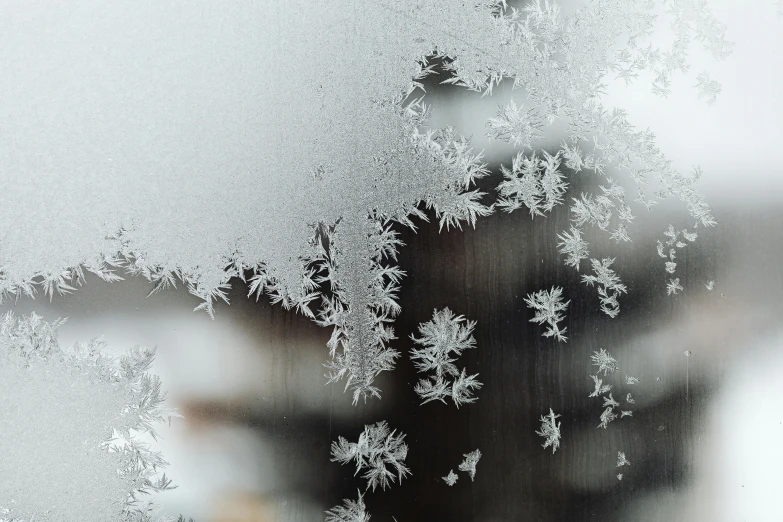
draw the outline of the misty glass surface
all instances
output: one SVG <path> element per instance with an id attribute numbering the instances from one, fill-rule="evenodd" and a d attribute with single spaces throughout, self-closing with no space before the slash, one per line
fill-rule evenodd
<path id="1" fill-rule="evenodd" d="M 365 482 L 349 467 L 330 462 L 330 445 L 339 435 L 355 441 L 364 425 L 384 420 L 406 434 L 411 477 L 385 491 L 368 492 L 364 499 L 373 521 L 398 521 L 771 521 L 783 519 L 778 497 L 783 457 L 783 240 L 783 200 L 778 97 L 767 108 L 742 91 L 742 83 L 730 83 L 727 106 L 715 108 L 729 120 L 710 120 L 675 99 L 664 114 L 612 86 L 610 96 L 631 104 L 631 114 L 652 116 L 665 151 L 680 165 L 705 158 L 714 167 L 698 184 L 718 219 L 717 227 L 698 230 L 699 240 L 678 251 L 677 275 L 684 291 L 667 296 L 668 274 L 654 247 L 669 225 L 691 228 L 692 221 L 680 203 L 667 202 L 637 215 L 632 242 L 618 246 L 605 235 L 590 237 L 595 256 L 611 257 L 629 292 L 620 298 L 622 312 L 614 320 L 600 312 L 596 290 L 581 283 L 582 273 L 563 265 L 556 236 L 570 226 L 565 205 L 545 217 L 499 211 L 462 230 L 439 231 L 434 214 L 414 232 L 399 225 L 399 267 L 406 272 L 399 295 L 402 312 L 393 324 L 397 338 L 390 345 L 402 353 L 394 370 L 378 378 L 384 397 L 353 405 L 340 384 L 324 385 L 330 331 L 265 299 L 248 298 L 246 284 L 232 279 L 228 305 L 217 305 L 215 319 L 191 311 L 201 302 L 183 287 L 147 297 L 151 286 L 140 278 L 110 284 L 88 275 L 87 284 L 72 295 L 3 304 L 2 311 L 37 312 L 47 320 L 68 317 L 59 335 L 64 345 L 102 335 L 118 353 L 138 344 L 159 348 L 153 371 L 161 377 L 172 405 L 184 416 L 159 430 L 163 437 L 156 443 L 170 463 L 167 473 L 179 487 L 155 497 L 166 513 L 217 522 L 323 520 L 323 512 L 364 490 Z M 444 306 L 476 322 L 477 349 L 467 351 L 459 361 L 484 382 L 476 403 L 457 408 L 436 402 L 423 405 L 412 389 L 420 377 L 408 356 L 419 325 Z M 432 126 L 453 125 L 484 149 L 492 174 L 478 185 L 494 195 L 501 163 L 508 164 L 514 152 L 510 146 L 487 142 L 482 133 L 486 117 L 512 96 L 509 83 L 501 84 L 492 98 L 435 83 L 427 84 L 428 100 L 435 108 Z M 546 328 L 533 324 L 524 299 L 530 292 L 561 285 L 570 302 L 565 321 L 569 340 L 563 344 L 541 336 Z M 615 399 L 633 413 L 598 429 L 602 403 L 593 392 L 591 355 L 604 348 L 619 361 L 620 371 L 606 378 Z M 557 453 L 542 447 L 539 418 L 551 409 L 561 415 L 562 439 Z M 483 453 L 474 482 L 462 473 L 455 487 L 447 487 L 442 478 L 476 447 Z M 573 174 L 567 198 L 597 188 L 598 178 Z M 726 145 L 719 121 L 736 121 L 751 114 Z M 623 452 L 631 465 L 617 468 L 617 452 Z M 735 79 L 753 59 L 743 55 Z M 626 385 L 626 375 L 639 378 L 640 384 Z M 554 148 L 564 135 L 549 137 Z"/>

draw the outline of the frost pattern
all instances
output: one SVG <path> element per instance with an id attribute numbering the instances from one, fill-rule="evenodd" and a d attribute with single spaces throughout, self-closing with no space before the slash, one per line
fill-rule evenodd
<path id="1" fill-rule="evenodd" d="M 553 156 L 545 151 L 541 151 L 543 158 L 538 158 L 535 152 L 530 156 L 525 156 L 520 152 L 513 158 L 511 170 L 501 164 L 504 180 L 497 188 L 500 194 L 497 206 L 508 213 L 526 206 L 532 217 L 549 212 L 556 206 L 562 203 L 567 187 L 564 175 L 559 171 L 560 163 L 560 152 Z"/>
<path id="2" fill-rule="evenodd" d="M 458 475 L 452 470 L 450 470 L 449 474 L 446 476 L 442 477 L 445 483 L 449 486 L 454 486 L 456 483 L 458 479 Z"/>
<path id="3" fill-rule="evenodd" d="M 615 467 L 627 466 L 625 465 L 630 466 L 631 462 L 626 459 L 625 453 L 621 452 L 618 451 L 617 460 L 617 466 Z"/>
<path id="4" fill-rule="evenodd" d="M 590 286 L 597 285 L 598 289 L 599 299 L 601 303 L 601 310 L 611 318 L 616 317 L 619 313 L 619 306 L 618 297 L 622 294 L 627 292 L 627 288 L 616 274 L 610 267 L 614 263 L 615 259 L 604 258 L 600 261 L 596 259 L 591 259 L 591 264 L 595 275 L 582 275 L 582 282 Z"/>
<path id="5" fill-rule="evenodd" d="M 478 374 L 468 376 L 464 368 L 460 371 L 454 363 L 464 350 L 476 348 L 476 341 L 472 334 L 476 322 L 466 320 L 464 316 L 456 316 L 448 309 L 434 311 L 432 320 L 419 325 L 420 339 L 411 334 L 411 340 L 424 348 L 415 348 L 411 350 L 411 359 L 419 372 L 435 372 L 435 376 L 422 379 L 416 384 L 415 391 L 423 400 L 422 404 L 435 400 L 445 402 L 449 396 L 458 409 L 462 404 L 472 403 L 476 401 L 473 391 L 482 388 L 482 383 L 477 380 Z"/>
<path id="6" fill-rule="evenodd" d="M 569 232 L 565 231 L 557 236 L 559 240 L 558 245 L 559 249 L 559 253 L 567 255 L 565 262 L 566 265 L 575 268 L 579 271 L 580 261 L 589 257 L 588 244 L 582 237 L 581 232 L 578 228 L 571 227 Z"/>
<path id="7" fill-rule="evenodd" d="M 677 263 L 675 262 L 677 250 L 685 247 L 689 243 L 697 240 L 697 233 L 688 231 L 687 229 L 677 230 L 670 224 L 664 234 L 666 240 L 657 240 L 657 252 L 660 257 L 665 259 L 665 269 L 668 274 L 675 274 Z M 683 290 L 679 283 L 679 278 L 670 278 L 667 287 L 667 295 L 676 295 L 679 291 Z"/>
<path id="8" fill-rule="evenodd" d="M 626 385 L 636 385 L 640 384 L 640 380 L 634 376 L 630 376 L 626 375 L 625 377 L 625 381 Z"/>
<path id="9" fill-rule="evenodd" d="M 588 397 L 596 397 L 610 391 L 612 389 L 612 385 L 608 384 L 603 384 L 603 380 L 599 379 L 597 375 L 593 375 L 589 376 L 593 379 L 595 385 L 595 389 Z"/>
<path id="10" fill-rule="evenodd" d="M 340 436 L 337 441 L 332 443 L 331 450 L 331 461 L 346 464 L 355 459 L 356 463 L 356 475 L 363 469 L 367 469 L 362 478 L 367 479 L 367 489 L 379 487 L 385 490 L 388 486 L 396 480 L 401 481 L 410 474 L 410 470 L 404 465 L 409 447 L 404 442 L 405 434 L 395 434 L 397 430 L 391 431 L 384 420 L 373 425 L 366 425 L 356 444 Z"/>
<path id="11" fill-rule="evenodd" d="M 613 413 L 613 409 L 610 405 L 602 413 L 600 417 L 600 422 L 597 428 L 602 428 L 606 429 L 608 426 L 608 424 L 617 418 L 617 415 Z"/>
<path id="12" fill-rule="evenodd" d="M 636 401 L 632 398 L 632 394 L 630 393 L 628 393 L 626 397 L 626 402 L 630 404 L 634 404 L 635 402 Z"/>
<path id="13" fill-rule="evenodd" d="M 564 342 L 568 340 L 565 334 L 567 327 L 560 328 L 557 323 L 561 321 L 566 317 L 563 314 L 567 308 L 570 301 L 563 302 L 562 294 L 563 288 L 554 286 L 549 290 L 543 290 L 527 295 L 525 302 L 528 307 L 535 310 L 535 316 L 529 321 L 539 324 L 547 323 L 548 327 L 543 337 L 554 337 L 559 341 Z"/>
<path id="14" fill-rule="evenodd" d="M 463 455 L 464 459 L 459 465 L 458 469 L 463 472 L 467 472 L 473 482 L 476 474 L 476 467 L 482 455 L 479 449 L 477 449 L 469 453 Z"/>
<path id="15" fill-rule="evenodd" d="M 554 454 L 559 447 L 561 435 L 560 428 L 561 423 L 556 421 L 561 415 L 555 414 L 551 408 L 549 414 L 541 417 L 541 427 L 540 431 L 536 431 L 536 434 L 546 439 L 542 447 L 546 449 L 551 446 Z"/>
<path id="16" fill-rule="evenodd" d="M 710 105 L 714 105 L 715 102 L 722 89 L 720 84 L 716 81 L 711 79 L 708 73 L 706 71 L 698 74 L 696 87 L 698 92 L 698 96 L 706 101 Z"/>
<path id="17" fill-rule="evenodd" d="M 0 395 L 9 398 L 10 408 L 0 409 L 0 423 L 3 427 L 3 436 L 0 440 L 0 476 L 13 478 L 3 486 L 3 502 L 14 501 L 0 508 L 0 518 L 101 521 L 108 520 L 165 522 L 175 519 L 158 515 L 154 505 L 140 500 L 143 495 L 175 487 L 162 471 L 167 465 L 161 454 L 140 440 L 147 435 L 157 438 L 156 425 L 178 414 L 162 406 L 166 398 L 159 378 L 148 373 L 156 350 L 136 347 L 121 357 L 109 356 L 104 342 L 99 338 L 64 348 L 58 344 L 57 333 L 64 320 L 48 323 L 36 314 L 18 318 L 9 312 L 0 321 Z M 71 494 L 74 486 L 91 493 L 89 502 Z"/>
<path id="18" fill-rule="evenodd" d="M 355 501 L 348 499 L 343 500 L 343 506 L 338 506 L 326 511 L 326 517 L 325 522 L 369 522 L 371 517 L 366 511 L 366 507 L 364 503 L 362 494 L 359 490 L 357 500 Z"/>
<path id="19" fill-rule="evenodd" d="M 416 92 L 433 69 L 430 60 L 445 60 L 446 82 L 489 94 L 505 77 L 527 92 L 526 102 L 506 107 L 489 126 L 490 133 L 521 146 L 559 120 L 568 125 L 568 138 L 557 153 L 514 158 L 502 198 L 509 208 L 527 206 L 536 215 L 560 203 L 566 183 L 555 163 L 605 176 L 610 169 L 637 181 L 640 202 L 649 208 L 648 176 L 658 185 L 653 198 L 678 197 L 701 227 L 715 225 L 711 210 L 695 188 L 697 177 L 678 173 L 657 147 L 653 133 L 635 128 L 622 109 L 605 109 L 601 86 L 611 70 L 630 83 L 645 70 L 654 74 L 653 91 L 667 93 L 672 75 L 687 72 L 688 45 L 694 40 L 719 59 L 732 52 L 723 27 L 702 0 L 664 0 L 675 37 L 671 50 L 649 46 L 657 5 L 649 0 L 604 0 L 587 3 L 566 17 L 555 2 L 532 2 L 522 10 L 507 9 L 503 2 L 377 1 L 350 12 L 352 31 L 333 31 L 345 23 L 346 12 L 339 3 L 293 0 L 253 12 L 211 6 L 194 27 L 181 26 L 185 39 L 176 43 L 154 33 L 144 48 L 130 47 L 128 59 L 109 71 L 88 69 L 82 73 L 96 80 L 85 103 L 101 105 L 102 111 L 63 111 L 58 72 L 31 69 L 0 90 L 1 99 L 23 99 L 28 83 L 44 89 L 39 103 L 6 104 L 1 121 L 2 162 L 0 292 L 5 297 L 73 292 L 87 271 L 117 281 L 120 271 L 147 277 L 156 292 L 179 281 L 204 302 L 196 308 L 214 314 L 216 303 L 225 301 L 231 279 L 251 274 L 254 291 L 335 329 L 330 343 L 329 381 L 344 380 L 355 401 L 381 395 L 374 378 L 393 367 L 397 354 L 390 347 L 399 271 L 393 273 L 393 222 L 414 227 L 413 218 L 425 218 L 421 207 L 433 209 L 441 227 L 459 227 L 491 212 L 474 182 L 489 173 L 468 140 L 449 129 L 428 128 L 429 112 Z M 100 14 L 92 40 L 103 54 L 102 40 L 130 41 L 160 16 L 178 25 L 193 19 L 189 3 L 165 2 L 148 13 L 140 3 L 130 17 Z M 632 214 L 617 184 L 578 200 L 573 219 L 605 228 L 616 241 L 627 241 Z M 42 34 L 42 51 L 53 47 L 56 28 L 40 27 L 35 16 L 8 27 L 10 43 L 20 34 Z M 52 2 L 49 21 L 96 14 Z M 176 81 L 178 95 L 138 96 L 130 76 L 142 78 L 157 93 L 169 93 Z M 605 313 L 617 315 L 616 292 L 601 300 Z M 19 200 L 40 211 L 18 215 L 14 206 Z M 31 49 L 28 63 L 48 63 Z M 98 67 L 110 58 L 102 55 L 86 67 Z M 582 248 L 566 262 L 578 265 Z M 81 174 L 80 184 L 70 181 L 73 171 Z M 171 59 L 186 51 L 191 60 Z M 103 103 L 108 95 L 124 103 Z M 279 53 L 282 30 L 287 44 Z M 268 25 L 280 31 L 256 31 Z M 160 50 L 145 56 L 143 48 Z"/>
<path id="20" fill-rule="evenodd" d="M 487 122 L 488 129 L 487 134 L 490 139 L 497 139 L 512 143 L 516 147 L 524 149 L 531 147 L 533 141 L 542 137 L 541 131 L 544 123 L 535 109 L 517 105 L 512 98 L 508 105 L 499 107 L 498 115 Z"/>
<path id="21" fill-rule="evenodd" d="M 619 370 L 618 361 L 609 354 L 603 348 L 599 351 L 594 353 L 591 357 L 593 365 L 598 366 L 598 371 L 604 373 L 604 375 L 615 372 Z"/>
<path id="22" fill-rule="evenodd" d="M 619 407 L 619 403 L 615 400 L 613 398 L 611 392 L 608 397 L 604 397 L 604 400 L 603 407 Z"/>
<path id="23" fill-rule="evenodd" d="M 712 281 L 709 281 L 704 285 L 707 290 L 711 292 L 714 288 L 715 281 L 711 280 Z"/>

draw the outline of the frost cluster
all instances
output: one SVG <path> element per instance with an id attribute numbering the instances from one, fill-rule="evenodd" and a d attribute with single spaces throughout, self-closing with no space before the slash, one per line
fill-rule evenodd
<path id="1" fill-rule="evenodd" d="M 326 511 L 326 515 L 325 522 L 369 522 L 370 518 L 370 514 L 366 510 L 362 493 L 358 491 L 358 500 L 355 501 L 348 499 L 343 500 L 344 505 L 335 507 Z"/>
<path id="2" fill-rule="evenodd" d="M 610 317 L 613 318 L 619 314 L 619 306 L 618 297 L 622 294 L 627 292 L 627 288 L 616 274 L 610 267 L 614 263 L 615 259 L 604 258 L 600 261 L 596 259 L 591 259 L 591 264 L 595 275 L 582 275 L 582 282 L 590 286 L 597 285 L 599 298 L 601 305 L 601 310 Z"/>
<path id="3" fill-rule="evenodd" d="M 570 301 L 563 302 L 562 294 L 563 288 L 554 286 L 549 290 L 543 290 L 527 295 L 525 302 L 528 307 L 535 310 L 535 316 L 529 321 L 539 324 L 547 323 L 548 327 L 546 331 L 543 335 L 546 337 L 554 337 L 559 341 L 565 342 L 568 338 L 564 335 L 567 327 L 559 328 L 558 323 L 566 317 L 562 314 L 567 308 Z"/>
<path id="4" fill-rule="evenodd" d="M 8 312 L 0 322 L 0 396 L 7 398 L 6 406 L 0 409 L 0 424 L 3 434 L 0 438 L 0 475 L 7 478 L 0 487 L 0 519 L 24 520 L 143 521 L 169 521 L 174 519 L 158 516 L 154 504 L 142 502 L 143 495 L 174 488 L 162 470 L 168 465 L 161 454 L 140 439 L 147 435 L 157 438 L 156 425 L 178 414 L 162 406 L 165 398 L 159 378 L 148 373 L 155 354 L 155 349 L 135 348 L 119 358 L 108 354 L 104 342 L 98 338 L 63 349 L 57 341 L 57 331 L 64 321 L 46 322 L 36 314 L 18 318 Z M 88 500 L 72 493 L 74 486 L 89 493 Z"/>
<path id="5" fill-rule="evenodd" d="M 603 372 L 605 377 L 609 373 L 615 372 L 619 370 L 618 361 L 602 348 L 600 351 L 594 353 L 591 357 L 593 365 L 598 366 L 598 371 Z M 595 386 L 599 386 L 597 382 Z"/>
<path id="6" fill-rule="evenodd" d="M 415 387 L 415 391 L 423 401 L 422 404 L 435 400 L 446 403 L 446 398 L 450 398 L 458 408 L 461 404 L 474 403 L 477 399 L 472 392 L 481 388 L 483 384 L 477 380 L 478 374 L 468 376 L 464 368 L 460 371 L 454 363 L 464 350 L 476 348 L 476 341 L 472 334 L 476 322 L 466 320 L 464 316 L 457 316 L 447 308 L 434 311 L 432 320 L 419 325 L 419 339 L 412 334 L 410 338 L 422 348 L 412 348 L 410 356 L 418 372 L 435 372 L 434 376 L 421 379 Z"/>
<path id="7" fill-rule="evenodd" d="M 504 180 L 496 187 L 500 194 L 497 206 L 509 213 L 525 206 L 532 216 L 544 214 L 563 202 L 563 196 L 568 188 L 564 175 L 559 171 L 560 163 L 560 152 L 553 156 L 542 150 L 542 157 L 538 158 L 535 152 L 527 157 L 520 152 L 513 158 L 511 170 L 501 164 Z"/>
<path id="8" fill-rule="evenodd" d="M 561 433 L 560 428 L 561 423 L 555 420 L 561 416 L 559 414 L 555 415 L 551 407 L 549 414 L 541 417 L 541 430 L 535 433 L 545 439 L 543 446 L 545 449 L 551 446 L 554 454 L 560 444 Z"/>
<path id="9" fill-rule="evenodd" d="M 451 486 L 455 485 L 458 479 L 458 475 L 452 470 L 449 471 L 448 475 L 447 475 L 443 477 L 442 478 L 447 485 Z"/>
<path id="10" fill-rule="evenodd" d="M 379 485 L 383 490 L 396 480 L 401 481 L 410 474 L 410 470 L 404 465 L 408 450 L 408 446 L 404 442 L 405 435 L 401 433 L 397 434 L 395 430 L 391 432 L 385 420 L 372 425 L 366 425 L 357 442 L 351 442 L 340 436 L 337 441 L 332 443 L 331 450 L 331 461 L 346 464 L 352 461 L 356 461 L 356 470 L 355 475 L 364 469 L 367 469 L 362 477 L 367 480 L 367 489 L 374 489 Z"/>
<path id="11" fill-rule="evenodd" d="M 463 455 L 464 459 L 458 466 L 459 471 L 468 473 L 472 482 L 475 478 L 476 472 L 476 467 L 482 455 L 480 450 L 477 449 L 469 453 Z"/>

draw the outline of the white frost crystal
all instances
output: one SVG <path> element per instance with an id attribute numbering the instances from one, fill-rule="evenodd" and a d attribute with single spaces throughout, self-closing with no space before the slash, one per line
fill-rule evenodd
<path id="1" fill-rule="evenodd" d="M 618 361 L 602 348 L 600 351 L 594 353 L 591 357 L 593 365 L 598 366 L 598 372 L 603 372 L 605 376 L 606 374 L 615 372 L 619 370 Z"/>
<path id="2" fill-rule="evenodd" d="M 607 425 L 618 417 L 613 411 L 612 405 L 605 408 L 600 417 L 600 422 L 597 428 L 603 428 L 605 429 L 609 426 Z"/>
<path id="3" fill-rule="evenodd" d="M 604 385 L 602 379 L 599 379 L 597 375 L 591 375 L 590 377 L 593 379 L 595 387 L 593 392 L 588 397 L 597 397 L 611 390 L 613 385 L 608 384 Z"/>
<path id="4" fill-rule="evenodd" d="M 356 475 L 363 469 L 367 470 L 362 477 L 367 480 L 367 489 L 374 489 L 379 485 L 383 490 L 396 480 L 401 481 L 410 474 L 410 470 L 405 465 L 408 447 L 404 442 L 405 435 L 389 429 L 388 425 L 384 420 L 373 425 L 366 425 L 357 442 L 351 442 L 340 436 L 337 441 L 332 443 L 331 450 L 331 460 L 345 464 L 356 460 Z"/>
<path id="5" fill-rule="evenodd" d="M 446 476 L 442 477 L 444 481 L 448 486 L 452 486 L 455 485 L 458 479 L 458 475 L 452 470 L 450 470 L 449 474 Z"/>
<path id="6" fill-rule="evenodd" d="M 619 452 L 618 450 L 617 461 L 617 466 L 615 467 L 619 467 L 627 465 L 629 466 L 631 463 L 627 460 L 625 455 L 624 452 Z"/>
<path id="7" fill-rule="evenodd" d="M 463 455 L 464 459 L 459 465 L 458 469 L 463 472 L 467 472 L 473 482 L 476 474 L 476 467 L 482 455 L 480 450 L 477 449 L 469 453 Z"/>
<path id="8" fill-rule="evenodd" d="M 358 491 L 358 500 L 354 501 L 349 499 L 343 499 L 343 506 L 337 506 L 325 512 L 326 516 L 325 522 L 369 522 L 371 516 L 367 512 L 362 493 Z"/>
<path id="9" fill-rule="evenodd" d="M 476 341 L 472 334 L 476 322 L 466 320 L 464 316 L 457 316 L 447 308 L 434 311 L 432 320 L 419 325 L 419 339 L 411 334 L 411 339 L 423 348 L 412 348 L 410 356 L 418 372 L 435 372 L 434 376 L 421 379 L 415 387 L 415 391 L 423 400 L 422 404 L 435 400 L 446 403 L 445 399 L 450 397 L 456 406 L 474 402 L 478 399 L 473 394 L 473 390 L 481 389 L 482 383 L 477 380 L 478 374 L 468 376 L 464 368 L 460 371 L 454 363 L 464 350 L 476 348 Z"/>
<path id="10" fill-rule="evenodd" d="M 601 310 L 610 317 L 613 318 L 619 314 L 619 306 L 618 297 L 622 294 L 627 293 L 627 287 L 624 285 L 611 267 L 615 260 L 614 258 L 605 258 L 601 260 L 595 259 L 590 259 L 594 275 L 582 275 L 582 282 L 590 286 L 596 285 L 598 288 L 599 299 L 601 304 Z"/>
<path id="11" fill-rule="evenodd" d="M 567 308 L 571 300 L 563 302 L 562 294 L 563 288 L 554 286 L 549 290 L 542 290 L 528 295 L 524 300 L 528 307 L 535 310 L 535 316 L 529 321 L 539 324 L 547 323 L 548 328 L 543 335 L 546 337 L 554 337 L 559 341 L 565 342 L 568 338 L 564 335 L 567 327 L 560 328 L 557 324 L 565 318 L 563 314 Z"/>
<path id="12" fill-rule="evenodd" d="M 97 339 L 64 349 L 57 342 L 57 329 L 64 321 L 46 322 L 35 314 L 18 318 L 8 312 L 0 323 L 0 394 L 7 406 L 0 408 L 0 476 L 4 478 L 0 486 L 0 517 L 23 520 L 78 520 L 87 522 L 171 520 L 154 515 L 154 506 L 136 500 L 140 494 L 173 488 L 162 471 L 167 465 L 161 454 L 140 440 L 143 435 L 156 436 L 155 425 L 177 414 L 162 407 L 165 398 L 159 379 L 148 373 L 155 351 L 137 348 L 118 358 L 108 354 L 102 341 Z M 73 495 L 75 489 L 89 495 Z"/>
<path id="13" fill-rule="evenodd" d="M 541 430 L 536 432 L 536 434 L 546 439 L 543 445 L 545 449 L 551 446 L 554 454 L 559 447 L 561 435 L 560 428 L 561 423 L 555 420 L 561 416 L 559 414 L 555 415 L 551 407 L 549 414 L 541 417 Z"/>

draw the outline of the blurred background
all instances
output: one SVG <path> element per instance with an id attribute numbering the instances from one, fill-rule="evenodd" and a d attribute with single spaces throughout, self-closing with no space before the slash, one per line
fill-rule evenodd
<path id="1" fill-rule="evenodd" d="M 773 3 L 716 2 L 716 16 L 728 22 L 736 52 L 724 63 L 703 63 L 724 86 L 715 106 L 709 107 L 690 88 L 691 78 L 679 78 L 668 101 L 615 81 L 607 87 L 607 100 L 629 110 L 629 121 L 650 125 L 666 155 L 684 172 L 700 163 L 706 172 L 699 186 L 720 222 L 678 253 L 677 275 L 685 291 L 673 297 L 666 294 L 667 274 L 654 246 L 669 224 L 689 230 L 693 224 L 683 205 L 669 200 L 649 211 L 633 206 L 638 218 L 629 229 L 633 243 L 617 245 L 598 233 L 588 233 L 592 257 L 616 257 L 614 268 L 630 290 L 620 298 L 620 315 L 614 320 L 599 312 L 597 291 L 580 283 L 580 273 L 563 265 L 555 236 L 568 228 L 568 207 L 560 206 L 549 216 L 532 219 L 524 210 L 482 218 L 474 229 L 438 232 L 437 222 L 420 226 L 417 234 L 401 228 L 399 265 L 406 273 L 399 299 L 403 312 L 394 324 L 398 339 L 391 345 L 402 353 L 395 370 L 379 379 L 384 398 L 354 407 L 340 385 L 323 385 L 329 331 L 267 302 L 248 299 L 242 282 L 234 280 L 229 305 L 218 306 L 215 320 L 191 310 L 200 302 L 181 288 L 145 298 L 151 287 L 141 279 L 109 284 L 93 278 L 71 297 L 20 301 L 1 307 L 22 315 L 34 310 L 48 320 L 69 317 L 60 334 L 64 345 L 102 335 L 118 353 L 138 344 L 158 347 L 155 368 L 169 394 L 169 403 L 185 416 L 162 429 L 159 445 L 171 465 L 166 472 L 179 487 L 156 497 L 166 513 L 192 517 L 198 522 L 313 521 L 364 486 L 351 467 L 329 462 L 329 446 L 339 435 L 355 441 L 364 425 L 384 420 L 408 436 L 410 478 L 388 490 L 369 493 L 364 497 L 373 521 L 674 521 L 783 521 L 777 497 L 783 465 L 783 276 L 783 216 L 780 39 L 783 21 L 775 19 Z M 443 306 L 476 321 L 477 349 L 465 353 L 459 362 L 484 383 L 477 403 L 459 408 L 434 402 L 421 406 L 412 388 L 419 378 L 408 356 L 417 325 Z M 453 125 L 483 150 L 494 174 L 480 183 L 490 195 L 499 182 L 499 163 L 509 163 L 514 150 L 484 138 L 484 122 L 513 95 L 507 82 L 491 98 L 429 82 L 426 100 L 434 106 L 432 126 Z M 591 353 L 604 348 L 619 361 L 620 372 L 606 378 L 617 400 L 633 392 L 633 415 L 598 429 L 602 401 L 587 396 L 593 391 Z M 570 304 L 567 312 L 568 343 L 545 339 L 522 300 L 530 292 L 561 285 Z M 562 445 L 554 455 L 535 433 L 550 407 L 562 417 Z M 441 479 L 476 447 L 482 451 L 475 483 L 462 474 L 456 485 L 448 488 Z M 598 177 L 570 173 L 567 200 L 597 187 Z M 631 462 L 618 481 L 617 451 Z M 550 135 L 539 147 L 556 147 L 564 136 Z M 642 381 L 634 387 L 624 383 L 626 373 Z"/>

